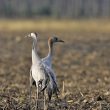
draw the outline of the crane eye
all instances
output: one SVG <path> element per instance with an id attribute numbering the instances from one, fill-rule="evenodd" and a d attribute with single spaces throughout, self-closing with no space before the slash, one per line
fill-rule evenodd
<path id="1" fill-rule="evenodd" d="M 57 39 L 59 38 L 55 37 L 55 41 L 59 40 Z"/>

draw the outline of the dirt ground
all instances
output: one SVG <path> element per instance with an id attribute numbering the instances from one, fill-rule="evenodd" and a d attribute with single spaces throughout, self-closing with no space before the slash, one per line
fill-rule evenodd
<path id="1" fill-rule="evenodd" d="M 60 89 L 59 99 L 52 98 L 52 101 L 48 108 L 50 110 L 110 110 L 110 34 L 96 33 L 89 33 L 57 32 L 39 32 L 40 37 L 39 38 L 39 54 L 42 58 L 46 56 L 48 51 L 47 39 L 54 34 L 58 36 L 66 42 L 63 44 L 56 44 L 54 50 L 55 50 L 53 60 L 53 67 L 56 73 L 57 77 L 58 84 Z M 31 55 L 32 39 L 25 39 L 24 36 L 29 32 L 20 32 L 6 33 L 0 32 L 0 110 L 29 110 L 29 71 L 31 64 Z M 31 105 L 32 109 L 34 109 L 35 104 L 35 92 L 37 88 L 33 87 L 33 93 L 32 97 L 33 99 Z M 62 92 L 63 85 L 65 90 Z"/>

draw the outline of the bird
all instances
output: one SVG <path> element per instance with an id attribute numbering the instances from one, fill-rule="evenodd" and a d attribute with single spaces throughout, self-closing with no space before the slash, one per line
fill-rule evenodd
<path id="1" fill-rule="evenodd" d="M 59 90 L 56 79 L 56 75 L 52 67 L 52 63 L 53 51 L 53 47 L 55 43 L 60 42 L 64 42 L 64 41 L 55 36 L 52 37 L 51 36 L 48 40 L 48 45 L 49 51 L 47 57 L 43 58 L 42 59 L 43 64 L 47 66 L 50 70 L 49 73 L 50 77 L 50 81 L 47 87 L 47 90 L 49 102 L 51 101 L 51 98 L 54 93 L 58 99 L 58 94 Z"/>
<path id="2" fill-rule="evenodd" d="M 48 69 L 46 69 L 42 63 L 41 59 L 38 54 L 37 51 L 37 47 L 36 49 L 37 45 L 37 41 L 38 35 L 37 33 L 31 33 L 29 34 L 25 37 L 29 37 L 33 39 L 32 54 L 32 65 L 30 71 L 30 84 L 32 81 L 32 77 L 35 82 L 37 87 L 36 102 L 35 110 L 36 109 L 37 110 L 38 106 L 38 98 L 39 88 L 41 87 L 40 93 L 41 92 L 45 92 L 45 88 L 46 90 L 48 83 L 49 85 L 50 77 L 48 73 Z M 31 83 L 30 85 L 30 99 L 31 97 Z M 45 105 L 45 93 L 44 95 L 44 107 Z"/>
<path id="3" fill-rule="evenodd" d="M 48 46 L 49 50 L 48 55 L 44 58 L 41 59 L 43 64 L 44 64 L 44 68 L 45 66 L 49 74 L 50 80 L 50 81 L 47 87 L 47 91 L 49 102 L 51 101 L 51 98 L 54 93 L 58 99 L 58 93 L 59 91 L 56 79 L 56 75 L 52 67 L 52 63 L 53 51 L 53 47 L 55 43 L 60 42 L 64 42 L 64 41 L 55 36 L 54 37 L 50 37 L 48 40 Z M 33 79 L 32 84 L 35 85 L 35 81 Z"/>

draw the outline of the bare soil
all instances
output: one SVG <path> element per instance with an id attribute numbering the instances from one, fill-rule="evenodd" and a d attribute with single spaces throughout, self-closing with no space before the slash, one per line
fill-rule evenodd
<path id="1" fill-rule="evenodd" d="M 59 86 L 60 90 L 59 99 L 54 98 L 53 96 L 52 101 L 48 108 L 50 110 L 110 110 L 110 34 L 96 33 L 89 33 L 57 32 L 39 32 L 40 37 L 39 38 L 39 56 L 44 57 L 47 55 L 48 51 L 47 38 L 55 34 L 66 42 L 63 44 L 56 44 L 54 50 L 55 50 L 53 60 L 53 67 L 56 73 Z M 0 110 L 29 110 L 29 72 L 31 64 L 31 55 L 32 39 L 25 39 L 24 36 L 29 32 L 19 33 L 15 32 L 11 33 L 5 33 L 1 32 L 0 35 Z M 31 107 L 34 109 L 35 104 L 35 93 L 36 89 L 33 85 L 33 91 Z M 63 84 L 64 82 L 64 90 L 62 93 Z"/>

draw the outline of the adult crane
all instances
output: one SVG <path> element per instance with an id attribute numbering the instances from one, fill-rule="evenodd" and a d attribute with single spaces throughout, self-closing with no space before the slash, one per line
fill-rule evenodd
<path id="1" fill-rule="evenodd" d="M 37 110 L 38 104 L 38 97 L 39 89 L 41 86 L 41 90 L 39 91 L 43 92 L 41 91 L 45 91 L 45 88 L 46 90 L 48 83 L 49 85 L 50 78 L 48 70 L 48 68 L 44 67 L 44 66 L 39 56 L 38 57 L 37 48 L 37 40 L 38 36 L 37 33 L 29 33 L 31 34 L 27 35 L 27 37 L 31 37 L 33 39 L 32 54 L 32 64 L 30 72 L 31 72 L 30 75 L 30 82 L 32 78 L 33 78 L 36 84 L 37 90 L 36 100 L 36 104 L 35 109 Z M 45 105 L 45 93 L 44 95 L 44 107 Z M 31 93 L 31 87 L 30 89 L 30 95 Z M 31 99 L 31 94 L 30 97 Z"/>

